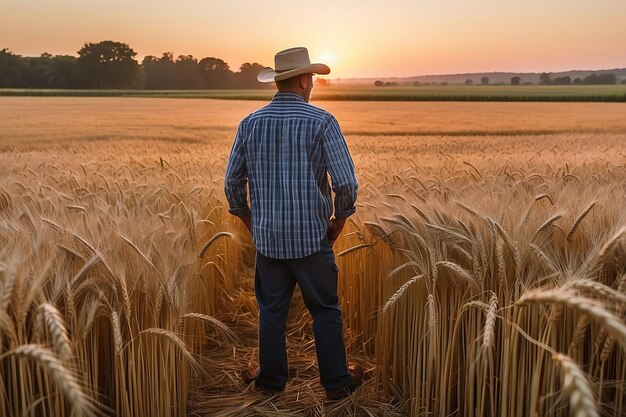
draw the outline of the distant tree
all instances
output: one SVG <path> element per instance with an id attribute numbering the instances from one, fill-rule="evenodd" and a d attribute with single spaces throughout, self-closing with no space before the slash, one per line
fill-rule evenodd
<path id="1" fill-rule="evenodd" d="M 22 76 L 25 86 L 32 88 L 55 88 L 59 89 L 81 87 L 76 66 L 77 58 L 70 56 L 53 56 L 48 53 L 44 53 L 37 57 L 23 58 L 28 65 L 24 71 Z"/>
<path id="2" fill-rule="evenodd" d="M 582 79 L 582 84 L 600 85 L 605 84 L 616 84 L 617 78 L 614 73 L 602 74 L 598 75 L 594 73 Z"/>
<path id="3" fill-rule="evenodd" d="M 28 65 L 23 72 L 22 79 L 25 85 L 30 88 L 52 88 L 50 79 L 52 63 L 52 55 L 48 53 L 44 53 L 37 57 L 32 57 L 24 58 Z"/>
<path id="4" fill-rule="evenodd" d="M 572 82 L 571 77 L 567 76 L 563 76 L 565 77 L 556 77 L 552 82 L 552 84 L 557 85 L 570 85 Z"/>
<path id="5" fill-rule="evenodd" d="M 488 85 L 489 83 L 489 78 L 485 76 L 486 77 L 481 77 L 481 85 Z"/>
<path id="6" fill-rule="evenodd" d="M 176 71 L 175 64 L 172 52 L 164 52 L 160 58 L 153 56 L 146 56 L 142 62 L 142 68 L 145 75 L 145 89 L 151 90 L 176 89 L 177 87 Z"/>
<path id="7" fill-rule="evenodd" d="M 548 85 L 552 84 L 552 81 L 549 73 L 543 73 L 540 75 L 539 84 L 542 85 Z"/>
<path id="8" fill-rule="evenodd" d="M 385 86 L 397 86 L 398 84 L 398 83 L 394 81 L 392 82 L 389 81 L 384 83 Z"/>
<path id="9" fill-rule="evenodd" d="M 582 79 L 578 77 L 573 80 L 573 84 L 578 85 L 582 84 Z"/>
<path id="10" fill-rule="evenodd" d="M 376 87 L 380 87 L 384 86 L 384 82 L 380 80 L 376 80 L 374 83 L 375 88 Z"/>
<path id="11" fill-rule="evenodd" d="M 0 88 L 15 88 L 24 87 L 25 85 L 21 77 L 28 68 L 28 64 L 21 56 L 13 54 L 7 48 L 0 50 Z"/>
<path id="12" fill-rule="evenodd" d="M 219 58 L 208 57 L 200 60 L 198 64 L 200 77 L 203 79 L 204 88 L 211 89 L 227 89 L 233 87 L 234 78 L 234 74 L 230 69 L 228 64 Z"/>
<path id="13" fill-rule="evenodd" d="M 179 56 L 175 63 L 176 84 L 178 89 L 182 89 L 186 90 L 191 89 L 203 89 L 203 82 L 199 73 L 198 62 L 192 55 L 180 55 Z"/>
<path id="14" fill-rule="evenodd" d="M 439 83 L 441 84 L 439 85 L 446 86 L 448 85 L 448 82 L 444 81 Z"/>
<path id="15" fill-rule="evenodd" d="M 521 83 L 521 78 L 519 76 L 515 76 L 511 78 L 510 84 L 513 85 L 520 85 Z"/>
<path id="16" fill-rule="evenodd" d="M 422 83 L 418 81 L 414 81 L 413 84 L 413 86 L 420 86 L 421 84 Z"/>
<path id="17" fill-rule="evenodd" d="M 615 74 L 611 73 L 607 73 L 609 74 L 604 74 L 599 77 L 601 78 L 603 84 L 614 84 L 617 82 L 617 78 Z"/>
<path id="18" fill-rule="evenodd" d="M 87 86 L 94 88 L 106 89 L 115 88 L 119 89 L 126 88 L 136 88 L 140 87 L 142 76 L 138 62 L 134 58 L 137 54 L 130 46 L 124 43 L 109 40 L 96 43 L 86 43 L 78 52 L 79 56 L 77 64 L 81 75 Z"/>
<path id="19" fill-rule="evenodd" d="M 58 55 L 53 57 L 49 70 L 48 77 L 50 85 L 50 88 L 57 88 L 61 89 L 72 88 L 78 88 L 82 86 L 79 74 L 78 75 L 77 59 L 76 57 L 67 55 Z"/>
<path id="20" fill-rule="evenodd" d="M 468 78 L 468 79 L 465 80 L 464 85 L 473 85 L 473 80 Z"/>
<path id="21" fill-rule="evenodd" d="M 235 88 L 248 89 L 253 89 L 268 88 L 272 84 L 267 85 L 258 81 L 257 76 L 265 67 L 257 63 L 244 63 L 240 68 L 239 72 L 235 73 Z"/>
<path id="22" fill-rule="evenodd" d="M 315 82 L 315 86 L 318 87 L 324 88 L 330 86 L 331 84 L 329 80 L 325 78 L 316 78 Z"/>

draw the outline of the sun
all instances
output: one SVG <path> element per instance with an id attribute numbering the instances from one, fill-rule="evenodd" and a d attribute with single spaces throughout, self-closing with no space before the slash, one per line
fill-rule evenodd
<path id="1" fill-rule="evenodd" d="M 320 62 L 329 65 L 331 65 L 335 63 L 335 60 L 333 54 L 328 52 L 324 52 L 320 57 Z"/>

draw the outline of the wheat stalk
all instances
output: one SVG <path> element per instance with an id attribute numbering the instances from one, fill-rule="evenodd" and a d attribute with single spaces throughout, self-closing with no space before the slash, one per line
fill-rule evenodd
<path id="1" fill-rule="evenodd" d="M 33 344 L 22 345 L 4 354 L 0 358 L 10 355 L 27 358 L 35 361 L 43 367 L 54 379 L 61 389 L 65 397 L 72 406 L 75 414 L 81 416 L 96 416 L 100 414 L 97 410 L 91 399 L 84 392 L 74 374 L 62 364 L 60 360 L 49 350 L 39 345 Z"/>

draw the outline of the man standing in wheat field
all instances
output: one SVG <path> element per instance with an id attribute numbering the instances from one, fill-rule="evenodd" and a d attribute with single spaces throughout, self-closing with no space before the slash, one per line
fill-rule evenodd
<path id="1" fill-rule="evenodd" d="M 316 350 L 321 382 L 329 399 L 338 399 L 346 396 L 360 385 L 363 375 L 362 367 L 355 363 L 347 364 L 343 334 L 342 316 L 338 303 L 337 285 L 338 271 L 332 246 L 341 233 L 347 217 L 354 213 L 358 186 L 351 157 L 337 120 L 328 112 L 309 104 L 314 74 L 329 74 L 330 68 L 323 64 L 311 64 L 307 48 L 291 48 L 275 54 L 275 69 L 267 68 L 256 77 L 262 82 L 275 82 L 278 90 L 269 104 L 254 112 L 241 121 L 234 141 L 225 175 L 225 191 L 230 207 L 230 213 L 239 217 L 251 233 L 256 248 L 255 291 L 259 312 L 259 368 L 242 372 L 243 381 L 248 384 L 254 381 L 257 390 L 272 394 L 283 391 L 288 378 L 288 365 L 284 333 L 290 304 L 296 283 L 300 288 L 305 304 L 312 316 Z M 328 173 L 331 178 L 334 194 L 334 215 Z M 250 206 L 245 184 L 249 182 Z"/>

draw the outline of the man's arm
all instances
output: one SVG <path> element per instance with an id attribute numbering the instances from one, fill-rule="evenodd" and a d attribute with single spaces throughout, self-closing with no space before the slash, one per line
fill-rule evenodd
<path id="1" fill-rule="evenodd" d="M 229 213 L 239 217 L 251 233 L 251 212 L 248 203 L 246 183 L 247 185 L 247 173 L 245 153 L 243 142 L 245 126 L 243 121 L 239 126 L 231 151 L 226 171 L 224 183 L 224 188 L 225 194 L 230 206 Z"/>
<path id="2" fill-rule="evenodd" d="M 331 177 L 332 184 L 332 188 L 335 194 L 334 205 L 334 219 L 329 224 L 329 240 L 332 244 L 341 232 L 345 223 L 345 219 L 356 212 L 355 204 L 357 196 L 358 184 L 355 173 L 353 162 L 343 135 L 336 119 L 332 115 L 323 135 L 323 154 L 327 169 Z"/>

